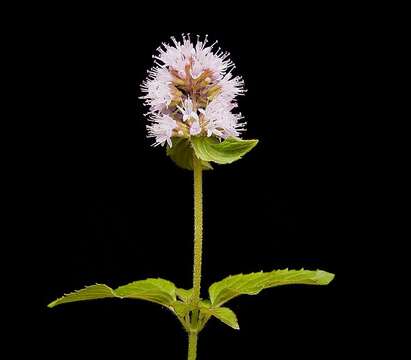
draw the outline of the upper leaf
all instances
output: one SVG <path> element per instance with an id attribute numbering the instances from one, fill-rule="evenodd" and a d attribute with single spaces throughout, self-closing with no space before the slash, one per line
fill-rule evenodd
<path id="1" fill-rule="evenodd" d="M 215 137 L 192 137 L 191 142 L 196 155 L 200 159 L 204 161 L 212 161 L 221 164 L 231 163 L 238 160 L 256 146 L 259 140 L 244 140 L 232 137 L 228 138 L 221 142 L 219 142 Z"/>
<path id="2" fill-rule="evenodd" d="M 75 302 L 80 301 L 97 299 L 117 297 L 111 288 L 106 285 L 102 284 L 96 284 L 94 285 L 88 286 L 83 289 L 72 292 L 73 293 L 66 294 L 62 297 L 57 299 L 49 304 L 48 305 L 49 308 L 53 308 L 55 306 L 65 303 Z"/>
<path id="3" fill-rule="evenodd" d="M 193 170 L 193 149 L 188 139 L 182 138 L 172 138 L 172 147 L 167 147 L 167 155 L 180 167 L 187 170 Z M 206 161 L 202 161 L 203 170 L 213 170 L 211 164 Z"/>
<path id="4" fill-rule="evenodd" d="M 209 293 L 212 306 L 216 307 L 221 305 L 237 296 L 244 294 L 251 295 L 256 295 L 263 289 L 282 285 L 295 284 L 326 285 L 332 281 L 334 274 L 319 270 L 314 271 L 306 270 L 286 270 L 275 270 L 271 272 L 263 272 L 233 275 L 211 285 L 209 289 Z"/>

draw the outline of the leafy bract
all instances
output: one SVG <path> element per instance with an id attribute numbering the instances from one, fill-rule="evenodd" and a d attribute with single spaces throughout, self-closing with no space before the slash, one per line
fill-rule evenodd
<path id="1" fill-rule="evenodd" d="M 197 136 L 199 137 L 192 137 L 191 140 L 192 146 L 197 157 L 202 160 L 208 162 L 212 161 L 221 164 L 226 164 L 231 163 L 240 159 L 257 145 L 258 140 L 244 140 L 233 137 L 228 138 L 221 142 L 212 137 Z"/>
<path id="2" fill-rule="evenodd" d="M 193 149 L 189 140 L 185 138 L 172 138 L 172 147 L 167 147 L 167 155 L 180 167 L 187 170 L 193 170 Z M 203 170 L 211 170 L 213 169 L 210 163 L 206 161 L 202 161 Z"/>

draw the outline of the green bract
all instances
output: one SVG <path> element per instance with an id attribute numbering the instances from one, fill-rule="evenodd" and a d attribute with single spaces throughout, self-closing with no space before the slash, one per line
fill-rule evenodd
<path id="1" fill-rule="evenodd" d="M 192 137 L 191 142 L 195 153 L 198 158 L 204 161 L 212 161 L 221 164 L 226 164 L 231 163 L 240 159 L 257 145 L 258 140 L 244 140 L 232 137 L 228 138 L 221 142 L 213 137 Z"/>
<path id="2" fill-rule="evenodd" d="M 185 138 L 173 138 L 172 143 L 172 147 L 167 147 L 167 155 L 180 167 L 187 170 L 193 170 L 193 149 L 189 140 Z M 211 170 L 213 169 L 210 163 L 206 161 L 202 161 L 203 170 Z"/>
<path id="3" fill-rule="evenodd" d="M 244 140 L 232 137 L 220 142 L 219 140 L 214 137 L 196 136 L 189 138 L 173 138 L 172 147 L 167 147 L 167 155 L 179 166 L 188 170 L 193 170 L 193 152 L 199 160 L 200 158 L 204 170 L 212 169 L 210 162 L 214 162 L 218 164 L 228 164 L 240 159 L 257 145 L 258 140 Z"/>

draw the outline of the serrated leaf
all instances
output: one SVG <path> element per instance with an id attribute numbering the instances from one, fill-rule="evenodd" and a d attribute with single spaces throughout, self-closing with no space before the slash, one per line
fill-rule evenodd
<path id="1" fill-rule="evenodd" d="M 96 284 L 94 285 L 88 286 L 82 289 L 66 294 L 62 297 L 55 300 L 48 305 L 49 308 L 52 308 L 56 306 L 61 304 L 66 303 L 81 301 L 98 299 L 109 298 L 117 297 L 111 288 L 106 285 L 102 284 Z"/>
<path id="2" fill-rule="evenodd" d="M 65 303 L 73 302 L 106 298 L 128 298 L 145 300 L 169 307 L 173 303 L 176 301 L 176 289 L 174 284 L 170 281 L 159 278 L 155 279 L 151 278 L 144 280 L 136 281 L 126 285 L 121 286 L 114 290 L 106 285 L 100 284 L 92 285 L 65 295 L 49 304 L 48 307 L 53 307 Z"/>
<path id="3" fill-rule="evenodd" d="M 205 137 L 199 136 L 197 137 L 191 137 L 191 143 L 196 155 L 201 160 L 210 162 L 211 161 L 221 164 L 226 164 L 231 163 L 240 159 L 257 145 L 258 140 L 244 140 L 232 137 L 228 138 L 221 142 L 213 137 Z"/>
<path id="4" fill-rule="evenodd" d="M 213 316 L 227 325 L 233 328 L 234 329 L 239 330 L 239 326 L 236 314 L 230 309 L 226 307 L 220 307 L 214 308 L 204 302 L 200 302 L 200 312 L 205 315 L 208 316 Z"/>
<path id="5" fill-rule="evenodd" d="M 187 170 L 193 170 L 193 156 L 194 152 L 189 140 L 184 138 L 172 138 L 172 147 L 167 147 L 166 151 L 168 156 L 180 167 Z M 206 161 L 202 161 L 203 170 L 211 170 L 213 169 L 210 163 Z"/>
<path id="6" fill-rule="evenodd" d="M 176 288 L 176 294 L 179 299 L 186 303 L 189 303 L 191 299 L 193 293 L 193 289 L 188 290 L 180 288 Z"/>
<path id="7" fill-rule="evenodd" d="M 282 285 L 297 284 L 320 285 L 326 285 L 332 281 L 335 275 L 321 270 L 312 271 L 308 270 L 286 270 L 275 270 L 271 272 L 262 272 L 247 274 L 241 274 L 230 276 L 222 280 L 211 285 L 209 289 L 209 295 L 213 307 L 217 307 L 234 298 L 240 295 L 255 295 L 264 289 Z"/>
<path id="8" fill-rule="evenodd" d="M 118 287 L 115 291 L 116 295 L 123 298 L 129 298 L 140 299 L 149 301 L 168 306 L 172 304 L 176 299 L 176 289 L 174 284 L 170 281 L 159 278 L 155 279 L 152 278 L 144 280 L 136 281 L 126 285 Z"/>

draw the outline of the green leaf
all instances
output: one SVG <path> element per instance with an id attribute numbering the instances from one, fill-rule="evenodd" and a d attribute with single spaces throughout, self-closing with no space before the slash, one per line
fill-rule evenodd
<path id="1" fill-rule="evenodd" d="M 264 289 L 282 285 L 297 284 L 320 285 L 328 285 L 333 279 L 335 275 L 321 270 L 312 271 L 308 270 L 286 270 L 275 270 L 271 272 L 262 272 L 247 274 L 241 274 L 230 276 L 222 280 L 211 285 L 209 289 L 209 295 L 213 307 L 217 307 L 234 298 L 242 294 L 251 295 L 255 295 Z"/>
<path id="2" fill-rule="evenodd" d="M 160 278 L 154 279 L 150 278 L 145 280 L 136 281 L 126 285 L 118 287 L 115 291 L 116 295 L 122 298 L 129 298 L 140 299 L 149 301 L 168 306 L 172 304 L 176 299 L 175 286 L 172 282 Z"/>
<path id="3" fill-rule="evenodd" d="M 257 145 L 258 140 L 243 140 L 238 138 L 230 137 L 220 143 L 215 137 L 203 137 L 199 136 L 197 137 L 192 137 L 191 142 L 196 155 L 200 159 L 204 161 L 212 161 L 221 164 L 231 163 L 240 159 Z"/>
<path id="4" fill-rule="evenodd" d="M 177 297 L 185 303 L 189 303 L 191 299 L 193 293 L 193 289 L 188 290 L 180 288 L 178 288 L 177 287 L 176 292 Z"/>
<path id="5" fill-rule="evenodd" d="M 103 284 L 97 284 L 88 286 L 83 289 L 72 292 L 73 293 L 66 294 L 62 297 L 57 299 L 49 304 L 48 305 L 49 308 L 52 308 L 58 305 L 65 303 L 97 299 L 117 297 L 111 288 Z"/>
<path id="6" fill-rule="evenodd" d="M 155 279 L 151 278 L 144 280 L 136 281 L 126 285 L 121 286 L 114 290 L 107 286 L 108 285 L 99 284 L 88 286 L 83 289 L 67 294 L 60 298 L 52 302 L 47 306 L 51 308 L 64 303 L 105 298 L 128 298 L 145 300 L 169 307 L 176 301 L 176 290 L 175 286 L 172 282 L 159 278 Z"/>
<path id="7" fill-rule="evenodd" d="M 172 138 L 172 147 L 167 147 L 167 155 L 180 167 L 187 170 L 193 170 L 193 149 L 191 145 L 189 140 L 184 138 Z M 203 170 L 211 170 L 213 169 L 210 163 L 206 161 L 202 161 Z"/>
<path id="8" fill-rule="evenodd" d="M 235 313 L 230 309 L 226 307 L 219 307 L 215 308 L 211 307 L 204 302 L 200 302 L 200 312 L 205 315 L 208 316 L 213 316 L 234 329 L 239 330 L 239 326 L 237 318 Z"/>
<path id="9" fill-rule="evenodd" d="M 188 313 L 188 312 L 192 310 L 192 306 L 189 304 L 180 301 L 176 301 L 171 305 L 174 310 L 174 311 L 179 317 L 184 318 Z"/>

